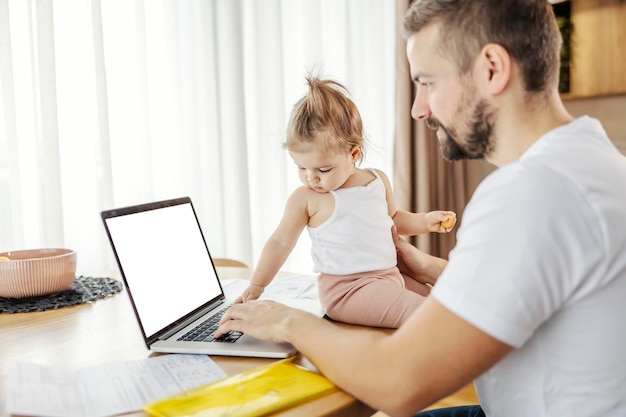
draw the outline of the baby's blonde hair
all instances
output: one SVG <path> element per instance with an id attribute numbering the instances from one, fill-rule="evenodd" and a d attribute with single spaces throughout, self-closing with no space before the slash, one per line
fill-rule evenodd
<path id="1" fill-rule="evenodd" d="M 364 136 L 361 117 L 356 105 L 348 96 L 348 90 L 341 84 L 333 80 L 321 79 L 310 74 L 306 79 L 310 91 L 294 105 L 287 128 L 287 140 L 283 145 L 287 150 L 298 151 L 302 144 L 314 144 L 323 151 L 349 151 L 356 147 L 360 150 L 357 162 L 362 161 L 363 155 Z"/>

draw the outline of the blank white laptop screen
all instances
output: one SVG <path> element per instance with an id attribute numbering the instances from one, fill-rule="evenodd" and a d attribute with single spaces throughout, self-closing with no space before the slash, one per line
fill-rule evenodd
<path id="1" fill-rule="evenodd" d="M 187 203 L 154 210 L 150 210 L 106 219 L 108 230 L 115 243 L 115 250 L 121 265 L 146 336 L 149 337 L 194 309 L 221 295 L 222 291 L 191 204 Z"/>
<path id="2" fill-rule="evenodd" d="M 219 279 L 189 197 L 173 199 L 102 211 L 101 215 L 132 305 L 142 331 L 146 345 L 150 351 L 164 353 L 183 353 L 274 358 L 284 358 L 295 354 L 297 350 L 290 343 L 278 343 L 260 340 L 236 332 L 223 339 L 214 340 L 212 324 L 229 305 L 221 287 Z M 309 311 L 312 307 L 308 300 L 293 300 L 287 304 Z M 324 314 L 317 302 L 312 312 L 320 316 Z"/>

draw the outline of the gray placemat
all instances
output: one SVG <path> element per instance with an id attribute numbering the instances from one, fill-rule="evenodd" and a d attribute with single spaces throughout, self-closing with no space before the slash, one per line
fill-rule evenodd
<path id="1" fill-rule="evenodd" d="M 89 277 L 79 276 L 74 281 L 70 289 L 56 294 L 36 297 L 16 299 L 0 297 L 0 313 L 18 313 L 36 311 L 42 311 L 92 302 L 122 291 L 122 282 L 106 277 Z"/>

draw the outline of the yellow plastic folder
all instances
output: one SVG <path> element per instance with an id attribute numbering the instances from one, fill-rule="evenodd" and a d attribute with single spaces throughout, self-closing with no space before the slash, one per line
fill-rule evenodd
<path id="1" fill-rule="evenodd" d="M 333 384 L 323 376 L 292 363 L 291 358 L 225 378 L 203 386 L 191 389 L 158 401 L 144 405 L 144 411 L 152 416 L 165 417 L 243 417 L 262 416 L 337 390 Z"/>

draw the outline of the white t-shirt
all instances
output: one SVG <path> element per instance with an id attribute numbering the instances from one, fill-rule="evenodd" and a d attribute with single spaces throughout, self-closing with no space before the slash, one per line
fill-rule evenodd
<path id="1" fill-rule="evenodd" d="M 455 248 L 451 253 L 449 262 L 432 291 L 433 296 L 450 310 L 490 335 L 514 347 L 513 351 L 495 366 L 476 380 L 475 385 L 485 414 L 498 417 L 626 416 L 626 158 L 613 146 L 597 119 L 582 117 L 546 134 L 518 160 L 495 171 L 479 186 L 464 213 Z"/>

